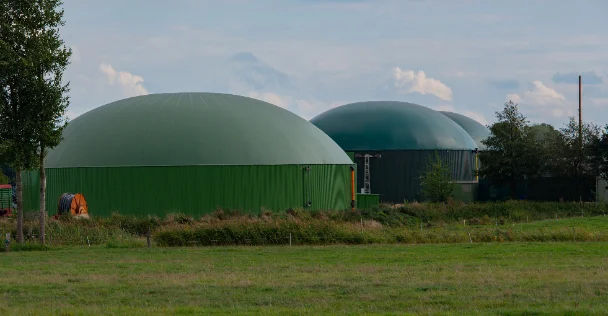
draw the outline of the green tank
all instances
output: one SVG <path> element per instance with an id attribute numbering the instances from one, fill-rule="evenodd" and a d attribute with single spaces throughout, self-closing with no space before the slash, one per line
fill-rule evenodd
<path id="1" fill-rule="evenodd" d="M 332 139 L 311 123 L 288 111 L 272 104 L 243 96 L 215 93 L 164 93 L 133 97 L 103 105 L 80 116 L 69 123 L 63 134 L 64 140 L 49 153 L 46 160 L 48 209 L 50 213 L 56 212 L 58 198 L 65 192 L 79 192 L 86 198 L 91 216 L 106 216 L 115 211 L 125 214 L 144 215 L 152 214 L 161 215 L 176 211 L 198 216 L 223 208 L 257 213 L 264 208 L 280 211 L 290 208 L 304 207 L 310 209 L 343 209 L 351 207 L 351 160 Z M 26 207 L 33 209 L 37 208 L 38 193 L 38 174 L 30 171 L 24 178 Z"/>
<path id="2" fill-rule="evenodd" d="M 462 127 L 473 139 L 476 143 L 479 150 L 485 150 L 487 147 L 481 142 L 486 139 L 491 135 L 491 131 L 485 126 L 475 120 L 464 115 L 452 112 L 444 111 L 438 111 L 442 114 L 446 116 Z"/>
<path id="3" fill-rule="evenodd" d="M 353 153 L 357 166 L 357 187 L 359 193 L 364 187 L 364 158 L 355 158 L 359 155 L 380 155 L 380 158 L 370 158 L 371 194 L 379 194 L 379 202 L 402 203 L 406 200 L 423 200 L 420 190 L 420 180 L 435 152 L 450 165 L 453 180 L 460 182 L 475 181 L 475 156 L 474 151 L 478 146 L 472 137 L 458 124 L 446 116 L 434 110 L 417 104 L 394 101 L 369 101 L 348 104 L 331 109 L 314 118 L 310 121 L 332 138 L 343 150 Z"/>

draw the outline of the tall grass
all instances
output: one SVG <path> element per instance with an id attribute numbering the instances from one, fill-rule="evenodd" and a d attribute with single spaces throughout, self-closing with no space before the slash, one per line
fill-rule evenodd
<path id="1" fill-rule="evenodd" d="M 471 227 L 467 229 L 442 228 L 418 229 L 406 227 L 386 227 L 376 222 L 364 222 L 363 226 L 347 223 L 338 223 L 321 220 L 316 220 L 307 222 L 283 220 L 278 220 L 270 222 L 237 220 L 214 223 L 199 223 L 192 225 L 174 225 L 162 227 L 154 234 L 154 238 L 159 246 L 216 246 L 237 245 L 286 245 L 293 244 L 297 245 L 356 244 L 377 244 L 410 243 L 419 244 L 442 243 L 503 242 L 590 241 L 608 241 L 608 231 L 578 227 L 562 227 L 555 229 L 522 230 L 511 227 Z"/>
<path id="2" fill-rule="evenodd" d="M 180 213 L 171 213 L 161 218 L 157 216 L 138 217 L 115 214 L 106 218 L 94 217 L 83 220 L 64 215 L 57 220 L 49 220 L 46 228 L 47 240 L 50 245 L 105 245 L 112 248 L 145 246 L 145 239 L 149 233 L 158 245 L 166 246 L 215 245 L 264 245 L 291 244 L 327 244 L 344 243 L 358 244 L 381 243 L 439 243 L 497 241 L 597 241 L 607 239 L 601 230 L 588 227 L 563 227 L 547 229 L 517 230 L 512 223 L 523 223 L 547 219 L 602 215 L 608 212 L 607 204 L 509 201 L 505 202 L 463 204 L 451 202 L 446 204 L 432 203 L 405 203 L 401 205 L 381 205 L 373 209 L 336 211 L 311 211 L 300 209 L 277 212 L 264 210 L 258 214 L 243 214 L 234 210 L 220 210 L 197 219 Z M 27 240 L 36 241 L 38 234 L 38 223 L 37 214 L 25 214 L 25 234 Z M 0 219 L 0 232 L 9 233 L 16 238 L 15 219 Z"/>

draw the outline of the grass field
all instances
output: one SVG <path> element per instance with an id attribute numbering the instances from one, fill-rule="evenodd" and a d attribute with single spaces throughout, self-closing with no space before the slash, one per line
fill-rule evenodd
<path id="1" fill-rule="evenodd" d="M 309 246 L 161 248 L 108 249 L 101 246 L 85 247 L 68 247 L 60 250 L 0 253 L 0 315 L 51 314 L 73 315 L 82 314 L 233 314 L 401 314 L 405 313 L 466 315 L 471 314 L 577 314 L 604 314 L 608 311 L 608 243 L 510 243 L 435 245 Z"/>

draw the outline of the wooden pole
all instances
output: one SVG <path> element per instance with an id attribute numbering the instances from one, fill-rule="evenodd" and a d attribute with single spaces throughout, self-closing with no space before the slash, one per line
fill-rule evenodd
<path id="1" fill-rule="evenodd" d="M 581 75 L 579 75 L 579 141 L 580 149 L 582 152 L 583 148 L 583 144 L 582 127 L 582 82 Z"/>

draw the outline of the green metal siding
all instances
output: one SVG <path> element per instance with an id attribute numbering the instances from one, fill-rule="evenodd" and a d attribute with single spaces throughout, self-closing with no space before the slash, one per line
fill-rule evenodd
<path id="1" fill-rule="evenodd" d="M 357 201 L 357 209 L 369 209 L 374 208 L 379 206 L 379 195 L 375 194 L 364 194 L 358 193 L 356 197 Z"/>
<path id="2" fill-rule="evenodd" d="M 433 157 L 435 151 L 413 151 L 405 150 L 403 151 L 372 151 L 360 152 L 361 154 L 365 153 L 372 154 L 380 153 L 382 158 L 371 158 L 370 163 L 371 185 L 371 193 L 380 195 L 380 202 L 397 203 L 403 203 L 405 200 L 410 201 L 422 201 L 420 190 L 420 178 L 425 172 L 429 163 L 429 159 Z M 470 181 L 474 180 L 474 154 L 469 150 L 437 150 L 439 157 L 448 163 L 452 172 L 452 177 L 454 181 Z M 357 158 L 357 173 L 360 175 L 357 180 L 357 192 L 364 186 L 363 176 L 364 172 L 364 160 L 361 158 Z"/>
<path id="3" fill-rule="evenodd" d="M 0 188 L 0 209 L 8 209 L 12 208 L 12 188 Z"/>
<path id="4" fill-rule="evenodd" d="M 258 213 L 262 207 L 275 211 L 283 211 L 290 208 L 304 207 L 309 200 L 311 204 L 309 210 L 328 209 L 338 210 L 350 208 L 350 165 L 285 165 L 283 166 L 211 166 L 72 168 L 47 169 L 47 208 L 50 214 L 55 214 L 59 197 L 65 192 L 82 193 L 86 198 L 91 216 L 107 216 L 116 211 L 120 213 L 140 216 L 154 214 L 161 216 L 172 211 L 179 211 L 196 217 L 212 212 L 218 208 L 235 209 L 250 213 Z M 38 208 L 38 172 L 29 172 L 24 174 L 24 205 L 26 210 L 34 210 Z M 309 166 L 311 171 L 305 170 Z"/>
<path id="5" fill-rule="evenodd" d="M 473 181 L 468 182 L 460 182 L 456 183 L 454 192 L 453 193 L 455 199 L 459 201 L 470 203 L 471 202 L 475 202 L 477 198 L 478 183 Z"/>

